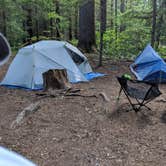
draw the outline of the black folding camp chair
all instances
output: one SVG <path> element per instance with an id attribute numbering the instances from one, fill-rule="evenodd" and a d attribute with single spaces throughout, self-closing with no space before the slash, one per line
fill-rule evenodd
<path id="1" fill-rule="evenodd" d="M 160 95 L 161 95 L 161 93 L 159 89 L 158 84 L 145 82 L 140 81 L 136 80 L 132 80 L 125 77 L 126 76 L 120 76 L 122 77 L 117 77 L 117 79 L 121 87 L 119 92 L 118 101 L 120 96 L 122 91 L 123 91 L 127 98 L 129 102 L 132 107 L 132 111 L 133 110 L 136 112 L 140 111 L 142 107 L 145 107 L 150 110 L 152 109 L 145 105 L 148 103 Z M 136 102 L 134 104 L 131 98 L 134 98 Z"/>

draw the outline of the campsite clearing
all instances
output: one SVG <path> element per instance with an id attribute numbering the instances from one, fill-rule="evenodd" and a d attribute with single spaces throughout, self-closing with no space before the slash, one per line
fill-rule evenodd
<path id="1" fill-rule="evenodd" d="M 112 110 L 115 109 L 116 97 L 118 95 L 119 87 L 115 77 L 129 71 L 129 66 L 132 62 L 116 62 L 108 61 L 104 63 L 104 67 L 99 68 L 98 71 L 109 75 L 95 79 L 89 82 L 74 84 L 72 88 L 79 89 L 81 94 L 91 96 L 96 95 L 96 97 L 68 96 L 64 96 L 60 95 L 53 98 L 49 97 L 41 98 L 35 94 L 40 92 L 17 89 L 9 89 L 5 87 L 0 87 L 0 119 L 0 145 L 12 149 L 25 156 L 40 166 L 126 166 L 162 166 L 166 165 L 166 106 L 166 85 L 161 85 L 160 89 L 163 94 L 149 105 L 153 111 L 151 112 L 143 110 L 142 113 L 135 114 L 135 112 L 125 112 L 127 99 L 122 95 L 118 114 Z M 10 128 L 11 124 L 22 110 L 31 104 L 38 101 L 40 102 L 40 109 L 26 118 L 21 125 L 13 129 Z M 0 73 L 1 80 L 5 73 L 10 62 L 1 68 Z M 91 66 L 96 66 L 95 61 L 90 60 Z M 107 100 L 103 100 L 102 96 L 106 96 Z"/>

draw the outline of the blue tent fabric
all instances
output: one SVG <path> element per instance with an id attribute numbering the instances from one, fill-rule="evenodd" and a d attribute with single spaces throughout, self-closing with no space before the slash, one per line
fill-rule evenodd
<path id="1" fill-rule="evenodd" d="M 141 54 L 135 59 L 134 63 L 130 65 L 130 68 L 131 70 L 135 75 L 138 80 L 143 81 L 155 83 L 166 83 L 166 64 L 163 59 L 159 56 L 151 46 L 152 45 L 148 44 Z"/>
<path id="2" fill-rule="evenodd" d="M 91 80 L 98 77 L 102 77 L 106 75 L 106 74 L 94 72 L 89 73 L 85 74 L 85 76 L 87 80 Z"/>

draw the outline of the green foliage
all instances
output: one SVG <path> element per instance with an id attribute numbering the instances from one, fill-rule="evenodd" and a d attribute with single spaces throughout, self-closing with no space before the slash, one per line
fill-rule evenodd
<path id="1" fill-rule="evenodd" d="M 70 26 L 72 26 L 72 40 L 69 42 L 77 46 L 78 40 L 74 38 L 75 29 L 79 27 L 76 23 L 78 20 L 78 15 L 77 17 L 79 5 L 80 5 L 86 2 L 82 0 L 58 0 L 59 4 L 59 11 L 60 12 L 56 13 L 56 0 L 0 0 L 0 14 L 5 12 L 6 20 L 4 21 L 3 17 L 0 17 L 0 31 L 3 32 L 5 26 L 6 30 L 6 36 L 9 40 L 12 47 L 16 48 L 28 43 L 26 43 L 28 38 L 29 40 L 29 35 L 27 29 L 30 27 L 25 27 L 23 26 L 27 20 L 28 14 L 27 8 L 31 10 L 32 20 L 32 27 L 33 34 L 30 42 L 35 42 L 38 40 L 56 39 L 56 33 L 57 27 L 60 33 L 61 40 L 68 40 L 68 35 Z M 125 1 L 125 11 L 121 13 L 120 7 L 122 1 L 118 1 L 117 22 L 118 32 L 116 38 L 115 27 L 115 8 L 114 4 L 111 8 L 111 4 L 115 1 L 107 0 L 107 29 L 104 35 L 104 54 L 112 58 L 116 59 L 125 58 L 125 59 L 132 58 L 139 54 L 140 51 L 151 41 L 152 7 L 152 0 L 135 0 Z M 160 0 L 157 4 L 157 25 L 156 34 L 160 34 L 160 40 L 158 44 L 156 41 L 156 48 L 160 55 L 166 56 L 166 29 L 165 31 L 166 23 L 166 9 L 165 0 Z M 100 0 L 95 0 L 95 5 L 96 9 L 95 13 L 96 35 L 96 39 L 97 47 L 99 50 L 100 34 L 99 32 L 100 28 Z M 37 27 L 39 27 L 38 31 L 39 31 L 37 36 Z M 59 21 L 57 24 L 57 19 Z M 123 30 L 120 28 L 123 27 Z"/>
<path id="2" fill-rule="evenodd" d="M 9 40 L 9 41 L 14 48 L 19 43 L 20 43 L 22 39 L 22 37 L 27 33 L 24 33 L 22 26 L 22 21 L 24 17 L 22 11 L 20 9 L 20 1 L 18 0 L 16 4 L 13 0 L 1 0 L 0 3 L 0 11 L 4 12 L 5 14 L 5 19 L 6 20 L 0 19 L 0 30 L 4 25 L 6 28 L 6 36 Z M 4 22 L 5 21 L 5 24 Z"/>
<path id="3" fill-rule="evenodd" d="M 115 26 L 111 29 L 106 31 L 104 35 L 103 41 L 104 43 L 104 54 L 111 57 L 111 58 L 118 59 L 130 59 L 136 57 L 151 40 L 151 26 L 152 18 L 151 20 L 152 7 L 150 1 L 138 0 L 131 0 L 133 1 L 128 1 L 125 5 L 125 12 L 121 13 L 119 8 L 118 10 L 117 23 L 118 30 L 117 37 L 116 39 Z M 165 39 L 164 34 L 165 33 L 166 33 L 165 29 L 161 27 L 159 27 L 160 31 L 162 35 L 159 40 L 164 44 Z M 97 44 L 99 50 L 99 41 L 100 39 L 99 30 L 96 34 L 97 40 Z M 159 45 L 159 52 L 164 55 L 165 49 Z M 124 28 L 121 32 L 120 28 L 122 25 Z"/>
<path id="4" fill-rule="evenodd" d="M 71 44 L 75 46 L 77 46 L 78 42 L 78 40 L 76 39 L 74 39 L 70 41 Z"/>
<path id="5" fill-rule="evenodd" d="M 159 50 L 157 50 L 160 55 L 164 58 L 166 58 L 166 46 L 162 46 L 157 49 Z"/>
<path id="6" fill-rule="evenodd" d="M 116 59 L 122 58 L 120 59 L 129 59 L 134 57 L 145 47 L 148 42 L 149 44 L 149 35 L 146 31 L 142 31 L 142 29 L 140 28 L 135 28 L 137 29 L 132 29 L 124 31 L 120 33 L 119 34 L 117 40 L 116 38 L 115 31 L 113 30 L 107 31 L 105 32 L 103 40 L 104 44 L 104 53 L 109 56 Z M 99 46 L 99 33 L 97 33 L 97 43 Z"/>

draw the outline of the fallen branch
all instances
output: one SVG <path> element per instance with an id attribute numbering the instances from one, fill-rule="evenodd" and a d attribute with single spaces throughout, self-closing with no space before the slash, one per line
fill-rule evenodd
<path id="1" fill-rule="evenodd" d="M 30 114 L 36 112 L 40 107 L 39 102 L 35 102 L 37 103 L 33 103 L 28 106 L 29 107 L 24 108 L 24 110 L 18 114 L 18 115 L 14 121 L 12 122 L 11 127 L 11 128 L 15 128 L 17 125 L 21 124 L 22 120 Z"/>
<path id="2" fill-rule="evenodd" d="M 80 94 L 70 93 L 65 95 L 66 96 L 75 96 L 88 97 L 96 97 L 97 99 L 97 96 L 95 95 L 86 95 Z"/>
<path id="3" fill-rule="evenodd" d="M 155 101 L 157 102 L 164 102 L 162 103 L 166 102 L 166 100 L 162 99 L 158 100 Z"/>
<path id="4" fill-rule="evenodd" d="M 49 94 L 45 93 L 41 93 L 39 94 L 35 94 L 37 95 L 43 97 L 41 98 L 49 97 L 54 98 L 60 96 L 58 95 L 65 96 L 75 96 L 88 97 L 98 97 L 95 95 L 86 95 L 75 93 L 66 93 L 52 94 L 53 93 Z"/>
<path id="5" fill-rule="evenodd" d="M 103 98 L 104 101 L 109 102 L 110 102 L 110 100 L 104 92 L 102 92 L 98 94 Z"/>

